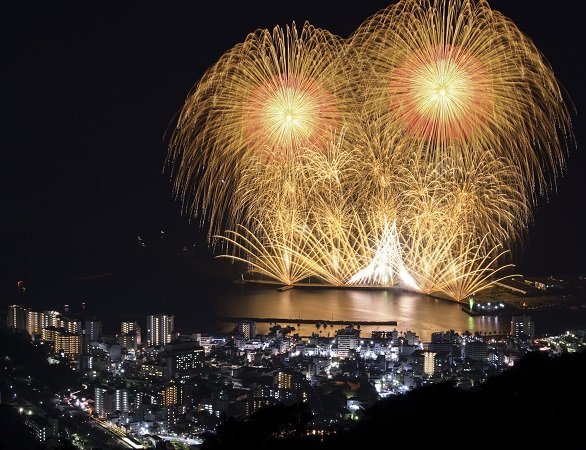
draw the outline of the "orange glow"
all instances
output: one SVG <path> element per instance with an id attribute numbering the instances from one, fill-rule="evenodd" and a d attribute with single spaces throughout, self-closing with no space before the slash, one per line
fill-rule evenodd
<path id="1" fill-rule="evenodd" d="M 276 76 L 256 87 L 250 95 L 249 99 L 242 107 L 244 141 L 267 159 L 276 158 L 283 159 L 287 153 L 310 147 L 324 149 L 327 145 L 331 131 L 339 128 L 341 120 L 336 104 L 336 99 L 319 81 L 305 77 L 289 76 Z"/>
<path id="2" fill-rule="evenodd" d="M 412 54 L 391 73 L 389 84 L 390 97 L 389 106 L 393 113 L 408 131 L 417 137 L 437 144 L 470 138 L 473 134 L 486 124 L 493 102 L 490 76 L 484 65 L 470 53 L 459 47 L 449 46 L 431 48 Z"/>

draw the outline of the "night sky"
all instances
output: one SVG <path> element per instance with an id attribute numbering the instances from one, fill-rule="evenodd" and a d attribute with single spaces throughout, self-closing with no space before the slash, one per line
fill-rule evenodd
<path id="1" fill-rule="evenodd" d="M 202 233 L 181 214 L 180 204 L 173 199 L 168 173 L 163 173 L 169 132 L 186 95 L 204 71 L 226 51 L 256 29 L 307 21 L 346 38 L 365 18 L 389 4 L 385 1 L 355 2 L 350 8 L 337 2 L 315 1 L 211 3 L 205 7 L 200 0 L 181 3 L 163 2 L 12 2 L 4 5 L 1 16 L 2 76 L 2 248 L 0 274 L 2 305 L 12 302 L 17 279 L 25 279 L 31 292 L 54 303 L 70 302 L 86 294 L 75 278 L 112 271 L 119 278 L 129 277 L 127 285 L 142 285 L 143 267 L 153 274 L 143 288 L 123 291 L 115 301 L 133 305 L 139 300 L 130 298 L 152 292 L 159 298 L 194 288 L 202 295 L 212 295 L 216 285 L 229 280 L 239 271 L 213 259 Z M 540 202 L 524 248 L 515 256 L 519 273 L 541 275 L 585 272 L 586 222 L 584 211 L 584 170 L 586 157 L 579 145 L 584 142 L 584 121 L 580 115 L 572 114 L 578 149 L 572 148 L 567 163 L 567 172 L 554 193 Z M 546 56 L 579 113 L 583 112 L 586 77 L 583 52 L 583 18 L 580 1 L 546 2 L 500 0 L 490 4 L 514 20 Z M 136 235 L 142 235 L 151 254 L 137 258 Z M 167 254 L 180 254 L 183 246 L 190 247 L 187 263 L 184 254 L 177 261 Z M 158 230 L 165 229 L 167 238 L 162 245 Z M 178 292 L 163 285 L 180 283 Z"/>

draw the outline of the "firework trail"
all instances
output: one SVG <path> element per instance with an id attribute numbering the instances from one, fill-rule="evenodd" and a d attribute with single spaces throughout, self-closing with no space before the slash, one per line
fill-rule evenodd
<path id="1" fill-rule="evenodd" d="M 506 276 L 508 250 L 524 238 L 537 197 L 552 188 L 563 167 L 567 144 L 572 138 L 570 119 L 553 71 L 533 43 L 513 23 L 482 0 L 402 0 L 366 20 L 348 41 L 305 23 L 299 32 L 296 25 L 256 31 L 221 57 L 204 75 L 185 101 L 170 146 L 169 159 L 174 176 L 174 187 L 189 212 L 208 228 L 211 245 L 222 243 L 223 257 L 246 263 L 249 271 L 287 285 L 303 283 L 310 279 L 337 286 L 398 286 L 427 293 L 440 293 L 461 301 Z"/>

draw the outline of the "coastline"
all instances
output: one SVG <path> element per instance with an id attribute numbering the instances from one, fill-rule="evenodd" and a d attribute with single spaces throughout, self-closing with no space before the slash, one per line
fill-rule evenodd
<path id="1" fill-rule="evenodd" d="M 336 290 L 382 291 L 396 292 L 424 296 L 434 299 L 465 305 L 467 301 L 461 301 L 445 296 L 433 293 L 426 293 L 399 286 L 381 286 L 359 285 L 331 285 L 323 283 L 297 283 L 289 285 L 285 285 L 282 283 L 270 280 L 240 279 L 233 280 L 234 284 L 244 285 L 248 284 L 252 285 L 269 286 L 275 286 L 277 291 L 286 291 L 292 289 L 313 289 Z"/>

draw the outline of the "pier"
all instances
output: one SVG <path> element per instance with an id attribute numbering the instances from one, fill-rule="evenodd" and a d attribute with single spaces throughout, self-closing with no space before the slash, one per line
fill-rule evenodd
<path id="1" fill-rule="evenodd" d="M 282 323 L 305 324 L 314 324 L 337 325 L 373 326 L 397 326 L 397 321 L 373 321 L 361 320 L 357 321 L 345 320 L 317 319 L 287 318 L 253 317 L 220 317 L 218 320 L 226 322 L 231 322 L 235 323 L 243 321 L 249 321 L 263 323 Z"/>

